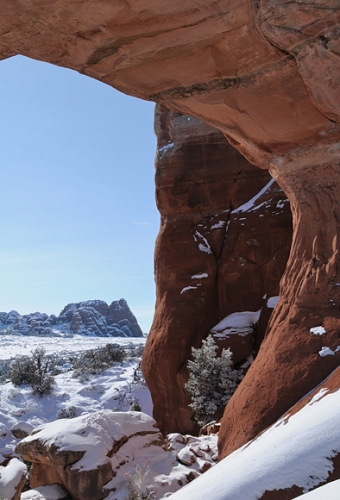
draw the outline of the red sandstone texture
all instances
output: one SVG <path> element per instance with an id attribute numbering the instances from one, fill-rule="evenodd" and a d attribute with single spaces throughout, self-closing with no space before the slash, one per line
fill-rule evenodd
<path id="1" fill-rule="evenodd" d="M 156 164 L 156 194 L 158 207 L 162 217 L 155 255 L 157 297 L 155 317 L 143 358 L 143 370 L 154 401 L 154 416 L 164 432 L 194 432 L 195 428 L 188 405 L 190 401 L 184 387 L 188 375 L 186 367 L 192 346 L 198 347 L 214 325 L 227 315 L 236 311 L 257 311 L 267 303 L 264 297 L 278 295 L 280 278 L 286 265 L 291 241 L 291 214 L 286 196 L 275 183 L 247 210 L 237 209 L 256 195 L 270 180 L 268 173 L 249 164 L 226 140 L 222 133 L 194 118 L 171 111 L 164 106 L 157 106 L 155 128 L 158 140 Z M 245 345 L 243 337 L 233 335 L 224 346 L 232 348 L 235 362 L 245 361 L 253 350 L 254 337 L 250 334 Z M 261 324 L 263 337 L 266 324 L 265 319 Z"/>
<path id="2" fill-rule="evenodd" d="M 290 407 L 338 364 L 338 356 L 327 362 L 316 354 L 316 341 L 310 337 L 309 327 L 321 324 L 327 328 L 331 342 L 336 342 L 340 325 L 339 226 L 339 93 L 340 59 L 339 24 L 340 10 L 337 0 L 310 1 L 264 0 L 179 1 L 85 0 L 15 0 L 1 4 L 0 34 L 0 59 L 20 54 L 78 70 L 132 95 L 160 102 L 180 112 L 194 116 L 220 129 L 247 158 L 261 168 L 268 169 L 288 196 L 292 206 L 294 231 L 292 251 L 281 286 L 281 300 L 270 321 L 270 330 L 253 365 L 226 410 L 220 434 L 220 448 L 222 456 L 248 441 Z M 161 335 L 160 321 L 171 322 L 173 310 L 168 310 L 162 318 L 156 317 L 153 329 Z M 194 297 L 187 313 L 201 319 L 201 314 Z M 184 237 L 172 227 L 174 243 L 178 244 Z M 159 241 L 169 236 L 171 229 L 163 225 Z M 169 272 L 168 282 L 170 294 L 173 275 Z M 179 384 L 179 378 L 173 377 L 173 384 Z M 210 317 L 202 319 L 209 326 Z"/>

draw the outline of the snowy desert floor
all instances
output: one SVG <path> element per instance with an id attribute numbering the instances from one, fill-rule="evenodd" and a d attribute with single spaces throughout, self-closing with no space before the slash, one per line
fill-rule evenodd
<path id="1" fill-rule="evenodd" d="M 86 422 L 90 418 L 102 420 L 106 414 L 107 409 L 126 413 L 126 422 L 130 418 L 129 414 L 137 403 L 147 419 L 152 415 L 152 401 L 139 368 L 141 348 L 145 345 L 146 338 L 108 338 L 86 337 L 68 334 L 62 335 L 59 331 L 60 337 L 32 337 L 8 335 L 1 335 L 0 366 L 0 463 L 7 457 L 16 456 L 15 449 L 21 438 L 15 436 L 17 430 L 29 433 L 38 426 L 47 425 L 52 422 L 52 438 L 58 429 L 74 421 L 75 429 L 78 422 Z M 121 471 L 121 485 L 110 500 L 124 500 L 129 496 L 124 483 L 124 474 L 134 473 L 136 465 L 141 462 L 149 472 L 148 480 L 154 491 L 152 498 L 158 499 L 171 494 L 215 464 L 217 460 L 217 436 L 205 436 L 201 438 L 175 434 L 169 435 L 163 447 L 147 446 L 149 456 L 141 456 L 139 450 L 145 447 L 136 445 L 136 450 L 130 450 L 123 461 L 127 464 Z M 5 373 L 10 361 L 19 356 L 29 356 L 36 348 L 44 348 L 46 355 L 59 355 L 58 374 L 54 376 L 55 385 L 51 394 L 42 397 L 33 394 L 32 389 L 29 385 L 14 386 Z M 128 353 L 126 359 L 97 374 L 78 373 L 73 369 L 71 360 L 88 351 L 104 347 L 109 343 L 119 345 Z M 17 474 L 21 474 L 20 463 L 13 458 L 13 473 L 9 468 L 0 466 L 0 497 L 11 498 L 13 486 L 6 481 L 6 474 L 12 478 Z M 44 487 L 22 493 L 21 499 L 32 500 L 58 497 L 58 491 L 49 487 Z M 69 415 L 76 418 L 62 422 L 60 419 Z M 132 456 L 134 465 L 130 467 L 128 463 Z M 102 454 L 99 445 L 96 453 Z M 69 443 L 72 449 L 72 438 Z"/>
<path id="2" fill-rule="evenodd" d="M 28 337 L 8 335 L 0 337 L 1 346 L 0 353 L 0 365 L 17 356 L 28 355 L 38 347 L 43 347 L 47 354 L 56 354 L 66 362 L 62 368 L 63 372 L 54 377 L 56 384 L 52 394 L 41 397 L 32 394 L 32 390 L 27 384 L 16 388 L 8 379 L 0 383 L 0 454 L 12 453 L 18 441 L 9 430 L 20 421 L 35 426 L 58 419 L 61 412 L 71 407 L 75 409 L 76 416 L 97 411 L 103 409 L 128 410 L 132 402 L 137 401 L 145 414 L 152 415 L 152 404 L 150 394 L 143 381 L 133 383 L 134 373 L 139 362 L 138 358 L 128 359 L 97 375 L 90 375 L 87 380 L 74 376 L 74 371 L 69 369 L 68 361 L 70 357 L 85 351 L 102 347 L 109 343 L 118 344 L 125 348 L 144 346 L 146 338 L 108 338 L 84 337 L 79 335 L 60 337 Z"/>

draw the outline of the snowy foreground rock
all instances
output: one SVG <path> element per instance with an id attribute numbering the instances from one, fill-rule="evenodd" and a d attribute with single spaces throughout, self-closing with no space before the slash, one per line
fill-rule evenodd
<path id="1" fill-rule="evenodd" d="M 217 436 L 207 436 L 199 438 L 177 434 L 170 435 L 165 441 L 153 419 L 142 412 L 124 412 L 100 411 L 72 419 L 63 419 L 39 426 L 18 444 L 15 451 L 24 459 L 33 463 L 30 473 L 30 484 L 33 491 L 25 493 L 21 498 L 31 500 L 48 498 L 42 488 L 54 484 L 68 492 L 73 500 L 126 500 L 131 490 L 131 483 L 137 482 L 140 491 L 154 491 L 154 498 L 158 499 L 177 490 L 200 475 L 211 467 L 216 459 Z"/>
<path id="2" fill-rule="evenodd" d="M 231 454 L 204 475 L 172 496 L 172 500 L 257 500 L 264 499 L 269 500 L 282 499 L 305 498 L 309 500 L 332 500 L 340 498 L 339 482 L 328 484 L 308 493 L 319 485 L 339 478 L 340 471 L 338 465 L 340 453 L 340 389 L 334 390 L 332 379 L 338 384 L 339 373 L 335 372 L 325 384 L 330 384 L 328 389 L 322 386 L 295 407 L 275 424 L 255 439 Z"/>

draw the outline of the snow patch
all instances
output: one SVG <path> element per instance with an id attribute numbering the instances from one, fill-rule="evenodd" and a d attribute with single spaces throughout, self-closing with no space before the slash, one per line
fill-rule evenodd
<path id="1" fill-rule="evenodd" d="M 340 450 L 340 426 L 338 425 L 340 413 L 340 389 L 325 396 L 312 404 L 308 404 L 295 414 L 285 420 L 285 425 L 271 427 L 257 438 L 234 452 L 202 476 L 172 496 L 172 500 L 205 500 L 210 497 L 216 500 L 255 500 L 262 497 L 265 491 L 269 491 L 289 488 L 295 485 L 302 488 L 305 493 L 326 480 L 333 469 L 332 457 L 336 456 Z M 332 498 L 327 496 L 313 496 L 309 493 L 308 500 Z M 338 488 L 329 486 L 330 490 L 339 492 Z"/>
<path id="2" fill-rule="evenodd" d="M 223 228 L 226 223 L 225 221 L 219 221 L 219 222 L 215 224 L 212 227 L 211 225 L 211 229 L 216 229 Z"/>
<path id="3" fill-rule="evenodd" d="M 235 334 L 245 336 L 252 332 L 255 324 L 258 322 L 261 310 L 255 312 L 251 311 L 238 312 L 231 314 L 227 316 L 211 329 L 215 339 L 222 338 L 228 338 L 230 335 Z"/>
<path id="4" fill-rule="evenodd" d="M 212 254 L 211 248 L 207 240 L 200 232 L 196 230 L 195 232 L 194 239 L 195 242 L 199 241 L 198 247 L 200 251 L 210 254 Z"/>
<path id="5" fill-rule="evenodd" d="M 327 333 L 323 326 L 317 326 L 316 327 L 310 328 L 310 333 L 314 334 L 315 335 L 323 335 Z"/>
<path id="6" fill-rule="evenodd" d="M 159 148 L 158 152 L 161 154 L 165 154 L 166 152 L 174 147 L 174 143 L 172 142 L 168 144 L 160 148 Z"/>
<path id="7" fill-rule="evenodd" d="M 60 500 L 60 498 L 65 498 L 66 494 L 65 490 L 60 486 L 56 484 L 46 486 L 41 486 L 31 490 L 25 492 L 21 494 L 20 500 Z"/>
<path id="8" fill-rule="evenodd" d="M 275 181 L 274 179 L 271 179 L 256 195 L 247 202 L 231 212 L 231 213 L 235 214 L 236 213 L 240 213 L 248 211 L 252 208 L 260 197 L 269 190 L 269 189 Z M 261 208 L 259 207 L 258 207 L 256 208 Z"/>
<path id="9" fill-rule="evenodd" d="M 189 286 L 185 287 L 181 290 L 180 294 L 182 294 L 190 290 L 194 290 L 198 288 L 197 287 L 198 285 L 196 286 Z"/>
<path id="10" fill-rule="evenodd" d="M 339 500 L 340 482 L 340 478 L 338 480 L 331 482 L 303 495 L 296 497 L 295 496 L 295 500 Z"/>
<path id="11" fill-rule="evenodd" d="M 279 300 L 279 296 L 271 296 L 267 301 L 267 308 L 275 308 Z"/>
<path id="12" fill-rule="evenodd" d="M 329 355 L 333 355 L 338 351 L 340 350 L 340 346 L 337 346 L 337 347 L 334 352 L 331 348 L 330 348 L 326 346 L 323 346 L 321 350 L 320 349 L 319 354 L 321 357 L 325 357 Z"/>
<path id="13" fill-rule="evenodd" d="M 208 278 L 208 273 L 200 273 L 195 275 L 194 275 L 190 278 L 193 279 L 197 279 Z"/>

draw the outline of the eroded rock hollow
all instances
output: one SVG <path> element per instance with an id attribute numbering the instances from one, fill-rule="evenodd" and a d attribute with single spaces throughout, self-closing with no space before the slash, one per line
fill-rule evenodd
<path id="1" fill-rule="evenodd" d="M 292 251 L 281 285 L 281 299 L 271 319 L 269 331 L 256 359 L 226 410 L 223 420 L 220 442 L 221 455 L 228 453 L 256 435 L 325 377 L 339 363 L 340 351 L 336 351 L 340 321 L 338 252 L 339 248 L 339 164 L 340 52 L 339 29 L 340 12 L 338 0 L 324 0 L 320 2 L 277 0 L 228 0 L 144 1 L 122 0 L 113 2 L 105 0 L 15 0 L 1 3 L 0 35 L 0 59 L 21 54 L 82 72 L 129 94 L 161 103 L 176 111 L 198 118 L 222 131 L 233 145 L 258 167 L 268 170 L 291 200 L 294 230 Z M 154 330 L 159 332 L 149 344 L 149 356 L 156 356 L 161 348 L 159 320 L 156 315 Z M 208 329 L 213 317 L 202 315 L 192 300 L 188 313 L 202 319 Z M 334 355 L 325 359 L 318 354 L 323 344 L 334 350 Z M 310 334 L 310 328 L 321 325 L 327 332 L 323 338 Z M 158 249 L 170 226 L 164 217 Z M 181 376 L 172 379 L 181 394 Z M 213 272 L 213 257 L 208 257 L 206 266 Z M 173 310 L 169 309 L 163 320 L 171 322 Z M 174 235 L 174 242 L 182 241 L 179 229 Z M 170 293 L 173 274 L 167 276 Z M 173 365 L 168 373 L 181 373 Z M 230 164 L 227 160 L 223 166 L 227 171 Z M 182 269 L 179 261 L 175 269 Z"/>

